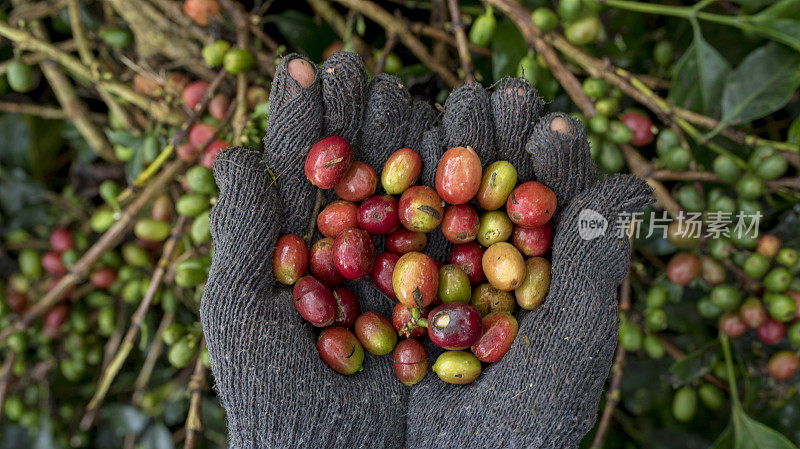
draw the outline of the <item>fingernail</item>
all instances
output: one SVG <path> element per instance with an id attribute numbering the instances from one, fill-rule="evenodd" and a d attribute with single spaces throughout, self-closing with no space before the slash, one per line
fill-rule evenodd
<path id="1" fill-rule="evenodd" d="M 550 123 L 550 129 L 561 134 L 565 135 L 569 134 L 570 129 L 568 124 L 564 118 L 560 117 L 555 117 Z"/>
<path id="2" fill-rule="evenodd" d="M 288 74 L 299 83 L 302 87 L 306 88 L 312 84 L 316 78 L 316 74 L 312 66 L 308 62 L 301 58 L 292 59 L 287 65 Z"/>

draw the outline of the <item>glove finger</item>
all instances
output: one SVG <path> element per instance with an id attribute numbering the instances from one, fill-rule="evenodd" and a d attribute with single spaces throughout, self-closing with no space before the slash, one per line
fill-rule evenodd
<path id="1" fill-rule="evenodd" d="M 355 146 L 357 146 L 360 138 L 361 122 L 363 115 L 364 100 L 366 95 L 367 75 L 363 61 L 357 53 L 347 52 L 336 52 L 323 63 L 320 74 L 322 81 L 322 94 L 324 105 L 324 135 L 336 135 L 342 137 Z"/>
<path id="2" fill-rule="evenodd" d="M 303 167 L 305 157 L 311 147 L 322 138 L 323 124 L 323 106 L 321 86 L 316 66 L 309 59 L 297 54 L 289 54 L 282 59 L 273 79 L 270 95 L 270 112 L 267 131 L 264 141 L 264 160 L 276 179 L 281 201 L 283 232 L 302 234 L 308 225 L 315 197 L 315 187 L 305 179 Z M 309 70 L 313 70 L 314 77 L 305 88 L 294 76 L 307 83 L 310 75 Z"/>
<path id="3" fill-rule="evenodd" d="M 535 126 L 528 142 L 526 149 L 532 156 L 534 174 L 537 180 L 541 182 L 554 191 L 559 205 L 566 205 L 572 197 L 594 183 L 597 179 L 596 166 L 591 158 L 589 145 L 583 125 L 577 120 L 563 113 L 553 113 L 545 116 Z"/>
<path id="4" fill-rule="evenodd" d="M 426 101 L 414 101 L 411 108 L 411 116 L 409 122 L 407 133 L 405 137 L 404 146 L 419 151 L 422 144 L 424 133 L 437 125 L 438 118 L 438 114 L 434 108 Z"/>
<path id="5" fill-rule="evenodd" d="M 495 160 L 494 136 L 490 98 L 485 88 L 478 83 L 470 83 L 455 89 L 446 100 L 442 123 L 444 131 L 444 148 L 450 148 L 460 146 L 471 146 L 476 152 L 480 158 L 484 167 Z"/>
<path id="6" fill-rule="evenodd" d="M 410 94 L 400 79 L 395 76 L 384 74 L 379 74 L 373 78 L 368 88 L 362 128 L 361 147 L 357 154 L 357 158 L 372 166 L 378 174 L 390 154 L 403 146 L 410 117 Z"/>
<path id="7" fill-rule="evenodd" d="M 418 151 L 422 160 L 422 170 L 420 178 L 422 184 L 433 187 L 435 184 L 435 175 L 438 163 L 441 158 L 444 151 L 442 144 L 444 131 L 438 126 L 424 132 L 421 145 Z"/>
<path id="8" fill-rule="evenodd" d="M 494 130 L 501 130 L 495 133 L 495 141 L 498 160 L 505 160 L 511 163 L 518 171 L 518 179 L 524 181 L 533 180 L 533 165 L 525 148 L 535 125 L 541 114 L 544 103 L 534 87 L 525 78 L 505 78 L 499 82 L 491 96 L 491 100 Z"/>
<path id="9" fill-rule="evenodd" d="M 220 193 L 210 215 L 210 228 L 214 246 L 214 254 L 208 280 L 203 293 L 201 317 L 206 325 L 222 323 L 227 318 L 221 314 L 232 313 L 248 322 L 252 316 L 252 310 L 240 299 L 245 291 L 247 298 L 260 297 L 270 290 L 273 284 L 272 263 L 273 243 L 279 232 L 280 222 L 276 216 L 278 199 L 276 189 L 271 186 L 272 180 L 258 153 L 251 150 L 236 147 L 227 149 L 219 154 L 214 163 L 214 173 Z"/>

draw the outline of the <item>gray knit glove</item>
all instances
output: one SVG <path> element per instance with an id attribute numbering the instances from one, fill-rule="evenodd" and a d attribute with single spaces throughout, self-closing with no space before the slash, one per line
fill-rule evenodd
<path id="1" fill-rule="evenodd" d="M 313 83 L 304 88 L 287 73 L 288 62 L 301 56 L 286 56 L 277 71 L 270 96 L 271 111 L 263 158 L 253 151 L 233 147 L 219 155 L 214 167 L 221 195 L 210 216 L 215 253 L 200 311 L 220 399 L 227 412 L 231 448 L 301 447 L 450 448 L 491 447 L 575 447 L 592 424 L 616 339 L 616 288 L 627 270 L 629 251 L 627 240 L 616 237 L 611 229 L 595 240 L 585 241 L 578 237 L 577 215 L 586 207 L 604 216 L 612 228 L 617 213 L 636 211 L 649 201 L 649 187 L 628 175 L 598 181 L 581 124 L 560 113 L 539 120 L 542 103 L 531 86 L 519 79 L 503 80 L 491 96 L 479 85 L 468 85 L 454 91 L 448 98 L 440 127 L 433 109 L 425 102 L 413 102 L 398 78 L 379 74 L 369 84 L 360 58 L 350 53 L 337 53 L 321 66 Z M 306 234 L 316 190 L 304 177 L 302 164 L 309 147 L 326 135 L 340 135 L 355 145 L 356 157 L 379 171 L 391 152 L 405 146 L 417 149 L 424 159 L 423 180 L 429 186 L 444 148 L 471 144 L 485 164 L 500 158 L 515 165 L 522 181 L 536 178 L 555 190 L 559 203 L 553 255 L 553 278 L 549 295 L 536 311 L 518 314 L 520 335 L 504 359 L 487 367 L 475 383 L 465 386 L 446 385 L 430 374 L 417 386 L 406 388 L 394 378 L 390 357 L 367 354 L 363 371 L 350 377 L 336 374 L 317 357 L 313 327 L 302 321 L 292 306 L 291 289 L 273 283 L 270 257 L 275 239 L 283 233 Z M 374 310 L 388 317 L 394 304 L 367 282 L 352 284 L 364 311 Z M 450 246 L 437 230 L 430 237 L 426 253 L 442 261 Z M 549 130 L 554 117 L 565 120 L 569 132 L 562 134 Z M 276 189 L 266 167 L 278 178 Z M 432 358 L 439 354 L 429 346 Z"/>

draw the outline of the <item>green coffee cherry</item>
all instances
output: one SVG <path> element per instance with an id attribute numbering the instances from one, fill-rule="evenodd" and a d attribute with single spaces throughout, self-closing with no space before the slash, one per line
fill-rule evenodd
<path id="1" fill-rule="evenodd" d="M 722 312 L 719 307 L 718 307 L 712 302 L 710 298 L 705 297 L 700 299 L 697 303 L 697 310 L 700 316 L 707 319 L 711 319 L 715 318 L 721 314 Z"/>
<path id="2" fill-rule="evenodd" d="M 177 212 L 182 215 L 189 217 L 195 217 L 209 208 L 209 199 L 206 195 L 198 193 L 194 193 L 192 194 L 183 194 L 178 200 L 175 206 Z"/>
<path id="3" fill-rule="evenodd" d="M 134 38 L 130 30 L 118 28 L 111 28 L 100 31 L 99 35 L 103 41 L 110 46 L 122 49 L 129 47 L 133 39 Z"/>
<path id="4" fill-rule="evenodd" d="M 165 329 L 162 336 L 164 343 L 171 346 L 181 339 L 186 333 L 186 329 L 182 324 L 178 323 L 174 323 Z"/>
<path id="5" fill-rule="evenodd" d="M 680 146 L 677 146 L 667 150 L 660 160 L 667 169 L 678 171 L 682 171 L 687 169 L 692 159 L 691 151 Z"/>
<path id="6" fill-rule="evenodd" d="M 223 66 L 225 70 L 234 75 L 245 72 L 251 68 L 255 62 L 254 56 L 247 49 L 230 49 L 225 55 L 223 61 Z"/>
<path id="7" fill-rule="evenodd" d="M 30 66 L 18 60 L 14 60 L 8 63 L 6 75 L 9 87 L 16 92 L 24 93 L 32 90 L 34 86 L 33 79 L 33 72 Z"/>
<path id="8" fill-rule="evenodd" d="M 625 165 L 625 161 L 622 152 L 618 146 L 611 142 L 604 142 L 601 148 L 600 159 L 599 161 L 603 169 L 611 173 L 620 172 Z"/>
<path id="9" fill-rule="evenodd" d="M 3 404 L 3 410 L 5 415 L 9 420 L 14 422 L 19 421 L 24 412 L 26 407 L 23 400 L 19 396 L 13 395 L 6 398 Z"/>
<path id="10" fill-rule="evenodd" d="M 127 162 L 132 159 L 136 152 L 135 150 L 126 146 L 119 144 L 114 144 L 114 151 L 115 155 L 119 160 L 123 162 Z"/>
<path id="11" fill-rule="evenodd" d="M 720 155 L 715 158 L 712 165 L 713 166 L 713 170 L 722 181 L 730 183 L 736 182 L 739 178 L 741 174 L 741 169 L 732 157 L 725 155 Z"/>
<path id="12" fill-rule="evenodd" d="M 658 65 L 662 66 L 666 66 L 672 62 L 674 58 L 674 48 L 671 42 L 667 41 L 659 41 L 654 48 L 653 55 L 654 60 Z"/>
<path id="13" fill-rule="evenodd" d="M 766 187 L 763 181 L 754 175 L 750 174 L 746 174 L 737 180 L 735 188 L 740 198 L 749 199 L 757 199 L 764 195 L 766 191 Z"/>
<path id="14" fill-rule="evenodd" d="M 755 168 L 755 174 L 760 178 L 764 180 L 774 180 L 784 175 L 788 168 L 788 164 L 785 158 L 779 154 L 773 154 L 763 159 Z"/>
<path id="15" fill-rule="evenodd" d="M 680 139 L 677 133 L 670 129 L 665 129 L 660 131 L 656 140 L 656 149 L 659 155 L 663 155 L 668 150 L 674 147 L 682 145 Z"/>
<path id="16" fill-rule="evenodd" d="M 609 131 L 607 137 L 613 142 L 620 145 L 629 143 L 632 138 L 632 131 L 626 126 L 622 123 L 618 121 L 612 121 L 609 126 Z"/>
<path id="17" fill-rule="evenodd" d="M 683 208 L 690 212 L 702 212 L 705 206 L 705 202 L 702 196 L 693 185 L 687 184 L 680 187 L 676 192 L 675 196 L 677 200 Z"/>
<path id="18" fill-rule="evenodd" d="M 713 411 L 721 409 L 725 402 L 725 395 L 723 391 L 714 385 L 709 383 L 702 383 L 698 389 L 698 395 L 704 406 Z"/>
<path id="19" fill-rule="evenodd" d="M 183 260 L 176 268 L 175 283 L 182 287 L 193 287 L 205 282 L 208 274 L 205 264 L 199 258 Z"/>
<path id="20" fill-rule="evenodd" d="M 667 328 L 667 316 L 665 312 L 661 309 L 650 309 L 645 312 L 645 326 L 648 330 L 656 332 L 661 331 Z"/>
<path id="21" fill-rule="evenodd" d="M 146 250 L 132 243 L 130 243 L 123 246 L 121 250 L 123 260 L 128 264 L 134 267 L 149 268 L 151 265 L 150 257 Z M 120 278 L 123 276 L 120 272 Z"/>
<path id="22" fill-rule="evenodd" d="M 92 230 L 97 233 L 103 233 L 111 227 L 115 221 L 115 215 L 113 211 L 109 209 L 104 207 L 99 209 L 91 216 L 90 221 L 90 226 Z"/>
<path id="23" fill-rule="evenodd" d="M 665 353 L 665 349 L 663 345 L 657 337 L 651 334 L 647 334 L 644 338 L 643 347 L 646 353 L 650 358 L 655 359 L 661 359 Z"/>
<path id="24" fill-rule="evenodd" d="M 793 320 L 797 311 L 797 306 L 793 298 L 788 295 L 781 293 L 775 293 L 771 294 L 765 295 L 765 302 L 768 296 L 770 297 L 767 306 L 770 316 L 777 321 L 784 322 L 789 322 Z"/>
<path id="25" fill-rule="evenodd" d="M 796 249 L 790 248 L 782 248 L 777 252 L 775 259 L 776 263 L 784 266 L 789 268 L 793 267 L 797 264 L 800 259 L 800 253 Z"/>
<path id="26" fill-rule="evenodd" d="M 62 253 L 61 257 L 64 264 L 67 268 L 70 268 L 76 264 L 79 258 L 79 255 L 77 251 L 73 249 L 74 250 L 69 250 Z"/>
<path id="27" fill-rule="evenodd" d="M 134 226 L 134 234 L 140 239 L 153 242 L 159 242 L 165 240 L 169 235 L 171 231 L 170 223 L 149 218 L 140 218 Z M 201 209 L 204 210 L 207 204 Z"/>
<path id="28" fill-rule="evenodd" d="M 213 67 L 221 65 L 227 52 L 229 51 L 230 47 L 229 43 L 223 40 L 218 40 L 202 48 L 202 56 L 207 65 Z"/>
<path id="29" fill-rule="evenodd" d="M 599 134 L 604 134 L 608 131 L 609 125 L 609 121 L 607 117 L 600 115 L 596 114 L 589 119 L 589 127 L 592 132 Z"/>
<path id="30" fill-rule="evenodd" d="M 595 41 L 602 30 L 602 24 L 597 16 L 588 16 L 577 20 L 568 25 L 565 29 L 564 34 L 567 40 L 574 45 L 585 45 Z"/>
<path id="31" fill-rule="evenodd" d="M 770 269 L 770 262 L 768 258 L 758 253 L 753 253 L 747 257 L 742 268 L 747 275 L 760 280 Z"/>
<path id="32" fill-rule="evenodd" d="M 800 348 L 800 321 L 799 321 L 792 324 L 787 331 L 787 337 L 790 343 L 796 348 Z"/>
<path id="33" fill-rule="evenodd" d="M 581 0 L 560 0 L 558 7 L 558 13 L 564 21 L 571 21 L 577 19 L 580 15 L 582 11 Z"/>
<path id="34" fill-rule="evenodd" d="M 496 18 L 494 17 L 493 8 L 488 7 L 484 13 L 476 18 L 469 31 L 469 39 L 474 45 L 483 47 L 489 44 L 495 32 L 497 24 Z"/>
<path id="35" fill-rule="evenodd" d="M 599 99 L 603 97 L 608 93 L 609 87 L 606 81 L 602 79 L 589 77 L 585 79 L 582 84 L 584 92 L 586 93 L 586 95 L 593 99 Z"/>
<path id="36" fill-rule="evenodd" d="M 115 208 L 118 207 L 117 197 L 120 193 L 120 186 L 115 181 L 111 180 L 105 180 L 100 184 L 99 189 L 99 194 L 102 199 L 110 206 Z"/>
<path id="37" fill-rule="evenodd" d="M 41 262 L 41 256 L 35 250 L 29 249 L 25 249 L 19 253 L 18 260 L 17 260 L 20 270 L 28 279 L 35 280 L 40 278 L 43 274 L 43 268 Z"/>
<path id="38" fill-rule="evenodd" d="M 211 170 L 206 167 L 201 165 L 197 165 L 189 169 L 186 173 L 186 181 L 189 188 L 192 192 L 212 195 L 217 193 L 217 187 Z"/>
<path id="39" fill-rule="evenodd" d="M 194 220 L 190 228 L 190 237 L 194 243 L 200 245 L 209 242 L 211 238 L 210 227 L 210 210 L 208 210 L 198 215 Z"/>
<path id="40" fill-rule="evenodd" d="M 643 336 L 641 330 L 633 323 L 626 320 L 620 323 L 619 330 L 619 343 L 626 351 L 635 352 L 641 348 L 643 341 Z"/>
<path id="41" fill-rule="evenodd" d="M 783 267 L 775 267 L 764 277 L 764 287 L 768 290 L 774 292 L 782 292 L 786 290 L 791 283 L 792 277 L 789 271 Z"/>
<path id="42" fill-rule="evenodd" d="M 533 25 L 543 31 L 550 31 L 554 29 L 558 26 L 558 16 L 550 9 L 546 7 L 539 7 L 532 12 L 531 18 Z"/>
<path id="43" fill-rule="evenodd" d="M 697 396 L 695 392 L 691 387 L 685 386 L 678 390 L 673 398 L 672 409 L 673 415 L 678 422 L 689 422 L 695 415 L 697 407 Z"/>
<path id="44" fill-rule="evenodd" d="M 98 313 L 97 321 L 98 333 L 102 336 L 106 337 L 112 335 L 116 326 L 116 308 L 112 305 L 108 305 L 103 307 L 102 307 Z"/>
<path id="45" fill-rule="evenodd" d="M 731 217 L 736 212 L 737 208 L 736 202 L 732 198 L 723 195 L 714 199 L 709 199 L 709 212 L 722 212 L 731 214 Z M 738 233 L 732 233 L 733 235 Z"/>
<path id="46" fill-rule="evenodd" d="M 666 303 L 668 299 L 668 292 L 666 288 L 660 285 L 654 285 L 648 290 L 645 301 L 647 309 L 654 308 L 658 308 L 663 307 Z"/>
<path id="47" fill-rule="evenodd" d="M 721 284 L 714 287 L 711 291 L 710 296 L 712 303 L 718 307 L 722 312 L 732 311 L 738 307 L 742 300 L 742 295 L 740 290 L 736 287 L 726 284 Z"/>
<path id="48" fill-rule="evenodd" d="M 62 360 L 59 364 L 60 371 L 66 379 L 73 382 L 80 380 L 86 369 L 86 362 L 81 358 L 70 357 Z"/>
<path id="49" fill-rule="evenodd" d="M 188 365 L 196 355 L 197 345 L 197 341 L 195 337 L 191 335 L 187 335 L 181 339 L 171 347 L 168 353 L 168 362 L 176 368 L 182 368 Z"/>
<path id="50" fill-rule="evenodd" d="M 619 106 L 619 101 L 615 99 L 611 98 L 602 98 L 597 101 L 595 105 L 595 110 L 596 114 L 602 115 L 608 117 L 613 116 L 617 110 Z"/>
<path id="51" fill-rule="evenodd" d="M 529 53 L 522 57 L 517 68 L 517 77 L 524 77 L 530 84 L 535 85 L 537 82 L 540 69 L 536 62 L 536 58 L 534 54 L 529 52 Z"/>

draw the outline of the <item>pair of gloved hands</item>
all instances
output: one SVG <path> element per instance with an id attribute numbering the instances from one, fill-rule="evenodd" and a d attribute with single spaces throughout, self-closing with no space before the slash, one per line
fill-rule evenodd
<path id="1" fill-rule="evenodd" d="M 611 230 L 617 214 L 635 212 L 650 202 L 650 187 L 633 176 L 612 176 L 598 181 L 582 123 L 560 113 L 540 117 L 543 101 L 524 79 L 506 79 L 498 83 L 491 95 L 481 85 L 468 84 L 451 92 L 441 118 L 427 102 L 414 102 L 398 77 L 381 74 L 369 81 L 359 56 L 337 52 L 319 68 L 298 55 L 284 57 L 273 80 L 264 154 L 235 147 L 220 153 L 213 167 L 221 194 L 210 216 L 215 255 L 200 309 L 218 393 L 227 413 L 231 448 L 362 448 L 576 447 L 595 421 L 598 403 L 617 340 L 618 325 L 616 291 L 629 265 L 629 242 Z M 394 378 L 391 357 L 367 354 L 363 371 L 350 377 L 337 374 L 320 360 L 315 347 L 315 331 L 293 310 L 291 289 L 274 283 L 270 257 L 277 237 L 285 233 L 306 234 L 317 190 L 303 175 L 304 156 L 315 142 L 328 135 L 341 135 L 353 144 L 357 158 L 371 165 L 379 173 L 389 154 L 402 147 L 414 148 L 424 159 L 422 182 L 431 186 L 438 160 L 448 147 L 473 146 L 484 164 L 505 159 L 517 167 L 520 181 L 539 180 L 556 192 L 558 202 L 552 258 L 552 280 L 548 296 L 537 310 L 518 312 L 519 334 L 503 360 L 487 366 L 475 382 L 465 386 L 444 384 L 430 371 L 421 383 L 407 388 Z M 352 284 L 364 311 L 374 310 L 388 317 L 394 304 L 367 281 Z M 603 216 L 611 226 L 598 237 L 587 241 L 580 236 L 578 215 L 588 209 Z M 449 245 L 438 230 L 431 234 L 425 253 L 444 261 Z M 429 346 L 431 361 L 439 354 Z M 278 178 L 275 187 L 269 170 Z"/>

